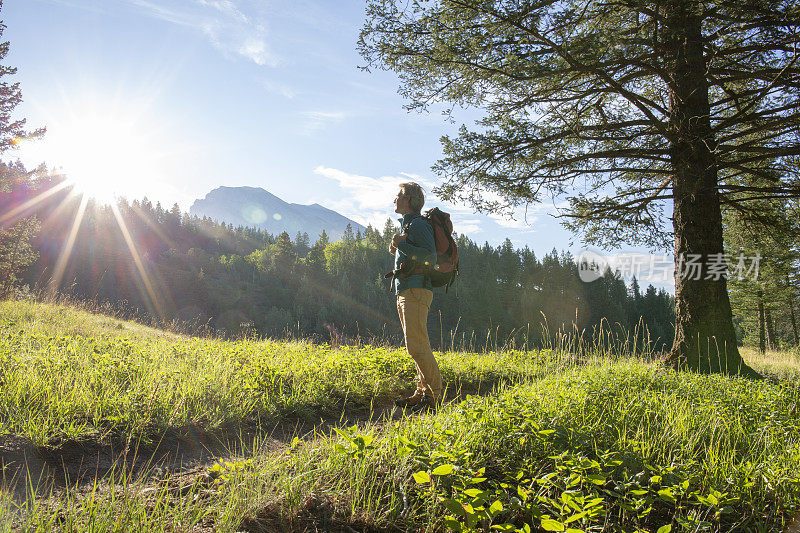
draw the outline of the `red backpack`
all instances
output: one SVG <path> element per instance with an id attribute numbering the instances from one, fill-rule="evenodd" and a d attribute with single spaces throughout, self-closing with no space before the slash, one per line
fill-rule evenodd
<path id="1" fill-rule="evenodd" d="M 437 256 L 436 264 L 432 267 L 424 265 L 415 265 L 410 269 L 402 264 L 400 271 L 387 274 L 386 278 L 393 274 L 405 278 L 413 274 L 423 273 L 430 280 L 433 287 L 446 287 L 446 292 L 454 282 L 458 274 L 458 256 L 457 247 L 452 235 L 453 227 L 449 214 L 437 208 L 432 208 L 419 217 L 428 221 L 433 230 Z M 403 232 L 407 233 L 408 227 L 414 219 L 403 227 Z"/>

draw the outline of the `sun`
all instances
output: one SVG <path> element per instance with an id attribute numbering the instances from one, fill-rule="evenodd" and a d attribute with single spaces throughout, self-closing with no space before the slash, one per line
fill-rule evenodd
<path id="1" fill-rule="evenodd" d="M 147 123 L 143 114 L 113 106 L 104 106 L 96 103 L 79 110 L 70 110 L 60 117 L 53 117 L 48 121 L 45 139 L 34 142 L 31 147 L 37 157 L 52 169 L 63 174 L 79 193 L 92 198 L 103 204 L 114 203 L 118 197 L 137 198 L 158 196 L 159 187 L 164 184 L 163 151 L 157 140 L 158 129 Z"/>

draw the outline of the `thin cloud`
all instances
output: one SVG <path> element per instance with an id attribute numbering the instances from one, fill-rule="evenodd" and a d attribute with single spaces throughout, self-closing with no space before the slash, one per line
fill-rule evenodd
<path id="1" fill-rule="evenodd" d="M 361 175 L 325 166 L 317 166 L 313 172 L 336 182 L 347 193 L 343 199 L 336 201 L 327 200 L 326 205 L 348 217 L 365 225 L 370 224 L 381 231 L 387 218 L 398 218 L 393 212 L 392 200 L 396 194 L 400 183 L 412 180 L 424 185 L 430 191 L 435 184 L 430 180 L 417 174 L 402 172 L 395 176 L 374 177 Z M 477 234 L 489 235 L 497 232 L 496 225 L 505 228 L 504 234 L 519 239 L 520 235 L 537 231 L 533 225 L 539 218 L 528 213 L 527 221 L 517 212 L 517 221 L 497 214 L 485 215 L 477 214 L 468 207 L 445 205 L 435 201 L 431 195 L 425 205 L 431 206 L 438 203 L 443 209 L 450 213 L 457 233 L 469 236 Z"/>
<path id="2" fill-rule="evenodd" d="M 289 99 L 293 99 L 296 95 L 295 91 L 292 87 L 288 85 L 275 82 L 269 80 L 265 80 L 261 82 L 262 86 L 270 92 L 284 97 Z"/>
<path id="3" fill-rule="evenodd" d="M 276 66 L 281 62 L 270 46 L 265 21 L 260 21 L 244 12 L 244 5 L 249 6 L 249 2 L 237 4 L 231 0 L 196 0 L 190 3 L 183 0 L 161 0 L 157 2 L 149 0 L 126 0 L 129 4 L 137 8 L 146 15 L 178 25 L 190 28 L 205 35 L 212 45 L 224 52 L 238 55 L 246 58 L 261 66 Z"/>
<path id="4" fill-rule="evenodd" d="M 462 219 L 457 216 L 452 217 L 455 231 L 460 235 L 468 235 L 482 232 L 481 221 L 477 219 Z"/>
<path id="5" fill-rule="evenodd" d="M 460 235 L 464 235 L 468 236 L 473 235 L 477 233 L 481 233 L 483 230 L 479 225 L 473 224 L 460 224 L 454 227 L 454 232 Z"/>
<path id="6" fill-rule="evenodd" d="M 302 127 L 302 133 L 305 135 L 310 135 L 327 127 L 328 125 L 342 121 L 346 115 L 342 112 L 331 112 L 307 111 L 302 113 L 305 121 Z"/>
<path id="7" fill-rule="evenodd" d="M 410 180 L 417 183 L 422 186 L 425 191 L 427 196 L 436 184 L 432 181 L 417 174 L 402 172 L 399 174 L 406 177 Z"/>
<path id="8" fill-rule="evenodd" d="M 314 173 L 336 181 L 340 187 L 351 192 L 350 199 L 357 210 L 381 210 L 391 212 L 392 201 L 396 194 L 398 185 L 406 180 L 402 177 L 390 176 L 375 178 L 345 172 L 337 169 L 322 166 L 318 166 L 314 169 Z"/>
<path id="9" fill-rule="evenodd" d="M 138 8 L 147 15 L 161 20 L 182 26 L 189 27 L 200 27 L 198 20 L 188 12 L 183 12 L 169 9 L 162 5 L 145 0 L 129 0 L 129 3 Z"/>
<path id="10" fill-rule="evenodd" d="M 331 208 L 364 225 L 370 224 L 377 229 L 382 230 L 387 219 L 395 220 L 400 216 L 395 214 L 392 201 L 397 193 L 399 184 L 409 181 L 414 181 L 424 186 L 429 192 L 425 205 L 434 205 L 433 197 L 430 191 L 435 185 L 432 181 L 417 174 L 401 172 L 396 176 L 371 177 L 347 172 L 329 167 L 319 166 L 314 169 L 314 173 L 336 181 L 340 187 L 348 193 L 343 200 L 326 202 Z M 483 232 L 482 220 L 475 217 L 475 213 L 468 209 L 448 206 L 442 207 L 452 215 L 455 229 L 458 234 L 470 235 Z"/>
<path id="11" fill-rule="evenodd" d="M 275 66 L 277 64 L 274 59 L 272 53 L 268 48 L 267 44 L 263 39 L 253 38 L 249 38 L 238 48 L 238 53 L 250 59 L 257 64 L 262 66 L 265 65 Z"/>
<path id="12" fill-rule="evenodd" d="M 391 218 L 395 223 L 397 215 L 393 215 L 389 210 L 385 209 L 374 210 L 376 209 L 358 210 L 354 207 L 353 202 L 347 199 L 335 201 L 328 199 L 325 202 L 325 206 L 364 226 L 372 225 L 372 227 L 381 231 L 383 230 L 386 220 Z"/>
<path id="13" fill-rule="evenodd" d="M 532 231 L 536 231 L 532 226 L 539 218 L 535 216 L 529 216 L 525 219 L 511 218 L 502 215 L 490 214 L 489 217 L 497 224 L 505 228 L 512 229 Z"/>
<path id="14" fill-rule="evenodd" d="M 376 178 L 349 173 L 341 170 L 322 166 L 314 168 L 314 173 L 338 182 L 341 188 L 349 192 L 346 198 L 336 203 L 336 209 L 346 216 L 366 225 L 370 224 L 381 230 L 387 218 L 396 218 L 393 209 L 392 201 L 397 193 L 398 184 L 408 181 L 407 175 L 395 176 L 385 176 Z"/>
<path id="15" fill-rule="evenodd" d="M 248 17 L 239 10 L 231 0 L 198 0 L 201 5 L 213 7 L 225 15 L 244 23 L 248 23 L 249 21 Z"/>

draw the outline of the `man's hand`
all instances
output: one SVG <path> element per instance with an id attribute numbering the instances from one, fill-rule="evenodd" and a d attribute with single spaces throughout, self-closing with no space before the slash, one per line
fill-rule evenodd
<path id="1" fill-rule="evenodd" d="M 393 254 L 396 252 L 397 246 L 400 242 L 406 241 L 406 234 L 395 234 L 392 239 L 389 248 L 390 253 Z"/>

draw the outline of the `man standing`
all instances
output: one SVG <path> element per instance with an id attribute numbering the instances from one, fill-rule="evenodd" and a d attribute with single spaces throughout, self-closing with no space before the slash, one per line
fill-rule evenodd
<path id="1" fill-rule="evenodd" d="M 433 267 L 436 263 L 436 251 L 433 228 L 420 212 L 424 204 L 424 192 L 416 182 L 402 183 L 395 199 L 395 212 L 402 215 L 401 223 L 403 233 L 394 235 L 389 249 L 395 256 L 395 275 L 392 280 L 397 298 L 397 307 L 408 353 L 415 360 L 418 380 L 416 392 L 410 397 L 397 400 L 395 404 L 400 407 L 409 407 L 414 411 L 435 408 L 441 400 L 442 386 L 440 370 L 432 352 L 427 330 L 427 316 L 433 298 L 432 285 L 425 273 L 425 266 Z"/>

